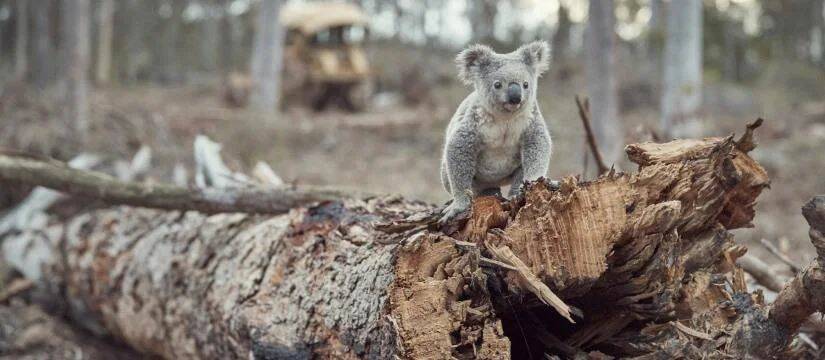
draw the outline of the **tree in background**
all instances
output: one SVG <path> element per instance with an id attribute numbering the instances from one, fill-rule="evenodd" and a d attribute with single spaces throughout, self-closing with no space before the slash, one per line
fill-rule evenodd
<path id="1" fill-rule="evenodd" d="M 50 33 L 50 28 L 52 8 L 50 0 L 29 0 L 30 7 L 29 8 L 33 23 L 32 31 L 33 49 L 34 50 L 29 75 L 34 85 L 40 89 L 44 89 L 51 81 L 54 70 L 54 45 Z"/>
<path id="2" fill-rule="evenodd" d="M 609 165 L 617 162 L 622 155 L 623 133 L 622 125 L 618 113 L 618 101 L 616 71 L 616 42 L 615 25 L 616 21 L 613 0 L 590 0 L 589 16 L 585 37 L 586 54 L 585 60 L 587 87 L 590 98 L 593 130 L 602 153 L 605 163 Z"/>
<path id="3" fill-rule="evenodd" d="M 664 136 L 697 136 L 701 134 L 701 124 L 698 117 L 698 111 L 701 105 L 702 67 L 702 0 L 681 0 L 669 2 L 667 13 L 666 38 L 664 60 L 664 79 L 661 106 L 661 130 Z"/>
<path id="4" fill-rule="evenodd" d="M 27 7 L 28 1 L 26 0 L 16 0 L 15 5 L 16 16 L 15 53 L 15 76 L 19 79 L 25 78 L 28 68 L 28 34 L 29 30 L 28 19 L 29 19 Z"/>
<path id="5" fill-rule="evenodd" d="M 568 55 L 568 51 L 570 40 L 570 35 L 572 24 L 569 15 L 569 11 L 565 5 L 559 2 L 558 13 L 558 20 L 556 25 L 556 29 L 552 37 L 552 50 L 554 62 L 559 63 L 564 62 Z"/>
<path id="6" fill-rule="evenodd" d="M 97 10 L 97 24 L 98 28 L 97 33 L 97 50 L 95 66 L 95 81 L 99 84 L 104 84 L 109 82 L 111 73 L 114 23 L 114 15 L 115 5 L 114 0 L 100 0 Z"/>
<path id="7" fill-rule="evenodd" d="M 469 2 L 467 14 L 471 27 L 473 41 L 486 44 L 493 44 L 495 40 L 494 32 L 495 24 L 495 20 L 498 13 L 498 8 L 499 2 L 495 0 L 479 0 Z"/>
<path id="8" fill-rule="evenodd" d="M 251 96 L 251 103 L 254 107 L 265 110 L 274 110 L 279 98 L 281 71 L 283 59 L 283 43 L 284 31 L 278 19 L 281 5 L 281 0 L 262 0 L 258 11 L 251 64 L 251 77 L 255 82 Z"/>
<path id="9" fill-rule="evenodd" d="M 64 114 L 67 126 L 72 132 L 73 138 L 82 141 L 87 131 L 89 121 L 88 100 L 88 84 L 87 73 L 89 69 L 90 49 L 90 11 L 89 0 L 62 0 L 61 12 L 63 65 L 61 66 L 65 105 Z"/>

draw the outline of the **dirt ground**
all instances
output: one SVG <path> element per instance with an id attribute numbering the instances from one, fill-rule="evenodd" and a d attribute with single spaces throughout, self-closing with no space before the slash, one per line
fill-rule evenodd
<path id="1" fill-rule="evenodd" d="M 432 90 L 430 104 L 411 108 L 393 105 L 356 114 L 333 110 L 321 113 L 291 108 L 282 114 L 257 112 L 227 107 L 220 98 L 221 85 L 217 83 L 183 87 L 122 87 L 96 89 L 92 98 L 92 132 L 82 150 L 117 158 L 129 158 L 142 144 L 152 147 L 155 167 L 151 175 L 158 181 L 171 181 L 172 168 L 178 163 L 192 169 L 192 142 L 195 135 L 204 133 L 224 145 L 223 153 L 233 167 L 248 170 L 258 161 L 265 161 L 285 180 L 296 183 L 323 184 L 364 188 L 439 203 L 449 199 L 440 184 L 438 169 L 444 129 L 455 107 L 469 90 L 457 84 L 444 85 Z M 757 134 L 760 145 L 753 156 L 765 166 L 772 178 L 772 186 L 760 199 L 753 229 L 738 232 L 737 238 L 770 263 L 778 263 L 763 251 L 758 241 L 763 238 L 773 241 L 799 263 L 805 263 L 812 257 L 805 224 L 800 214 L 800 206 L 812 195 L 825 193 L 825 108 L 815 95 L 801 99 L 776 91 L 753 92 L 732 86 L 709 85 L 706 91 L 707 105 L 704 120 L 706 136 L 721 136 L 743 131 L 745 124 L 761 116 L 767 120 Z M 82 147 L 65 137 L 57 106 L 45 94 L 7 87 L 0 98 L 0 147 L 68 159 Z M 549 177 L 556 178 L 583 173 L 583 132 L 572 96 L 586 89 L 580 79 L 570 78 L 563 81 L 554 75 L 542 80 L 539 101 L 554 138 L 554 153 Z M 649 140 L 658 116 L 654 106 L 637 103 L 623 92 L 624 143 Z M 634 171 L 635 167 L 625 161 L 617 165 L 621 170 Z"/>

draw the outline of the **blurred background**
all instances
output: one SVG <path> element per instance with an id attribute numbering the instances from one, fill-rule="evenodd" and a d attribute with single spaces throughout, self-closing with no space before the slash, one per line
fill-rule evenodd
<path id="1" fill-rule="evenodd" d="M 67 160 L 84 151 L 127 160 L 143 145 L 153 149 L 152 180 L 170 182 L 192 166 L 192 140 L 203 133 L 224 145 L 223 155 L 236 167 L 248 169 L 261 160 L 271 165 L 282 179 L 296 183 L 353 186 L 435 202 L 449 199 L 439 183 L 438 167 L 445 126 L 461 100 L 472 90 L 458 82 L 453 60 L 457 52 L 470 43 L 486 43 L 505 53 L 528 41 L 546 40 L 552 47 L 552 69 L 541 79 L 538 100 L 556 142 L 549 176 L 553 178 L 581 174 L 583 180 L 594 177 L 595 166 L 588 154 L 574 99 L 577 94 L 590 97 L 595 134 L 608 162 L 625 171 L 635 171 L 621 151 L 625 143 L 685 137 L 720 136 L 743 131 L 746 123 L 765 117 L 754 155 L 772 177 L 772 188 L 761 197 L 754 228 L 739 232 L 737 239 L 760 254 L 759 239 L 768 239 L 801 264 L 812 258 L 800 206 L 811 196 L 825 191 L 825 0 L 476 0 L 362 0 L 329 3 L 265 0 L 0 0 L 0 148 Z M 8 208 L 25 196 L 27 189 L 0 188 L 0 209 Z"/>

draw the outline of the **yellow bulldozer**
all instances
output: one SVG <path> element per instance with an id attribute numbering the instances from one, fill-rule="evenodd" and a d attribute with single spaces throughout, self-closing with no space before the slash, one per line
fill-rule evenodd
<path id="1" fill-rule="evenodd" d="M 369 18 L 360 8 L 353 4 L 333 2 L 311 2 L 309 3 L 291 3 L 283 8 L 279 19 L 287 32 L 284 50 L 284 69 L 283 84 L 284 104 L 302 103 L 319 110 L 333 103 L 352 111 L 359 111 L 365 108 L 371 94 L 370 67 L 363 45 L 367 35 Z"/>
<path id="2" fill-rule="evenodd" d="M 368 34 L 368 17 L 357 5 L 335 2 L 289 3 L 282 8 L 279 19 L 286 32 L 283 54 L 282 99 L 281 104 L 286 107 L 298 105 L 320 110 L 332 104 L 351 111 L 361 111 L 365 109 L 372 92 L 370 65 L 363 47 Z M 224 96 L 226 102 L 233 106 L 246 106 L 253 82 L 250 76 L 232 73 L 227 80 Z"/>

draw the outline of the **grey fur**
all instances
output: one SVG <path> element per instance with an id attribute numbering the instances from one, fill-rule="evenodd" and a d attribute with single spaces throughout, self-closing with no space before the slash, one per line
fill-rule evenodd
<path id="1" fill-rule="evenodd" d="M 536 101 L 536 90 L 539 76 L 548 69 L 549 48 L 546 42 L 538 41 L 523 46 L 509 54 L 498 54 L 485 45 L 474 45 L 459 53 L 456 59 L 460 79 L 475 89 L 460 105 L 448 125 L 441 166 L 441 179 L 446 190 L 452 194 L 453 201 L 443 212 L 442 223 L 469 208 L 473 194 L 489 194 L 499 191 L 500 186 L 511 183 L 510 196 L 519 195 L 523 181 L 533 181 L 547 174 L 552 143 L 550 135 Z M 513 90 L 520 91 L 521 102 L 517 105 L 508 102 Z M 517 89 L 507 89 L 517 84 Z"/>

